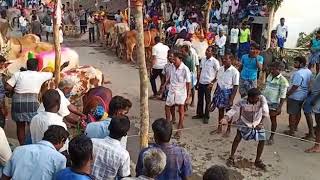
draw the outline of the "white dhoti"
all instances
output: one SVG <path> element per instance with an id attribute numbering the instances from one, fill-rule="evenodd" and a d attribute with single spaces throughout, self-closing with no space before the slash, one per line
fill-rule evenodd
<path id="1" fill-rule="evenodd" d="M 53 31 L 53 30 L 52 26 L 47 26 L 46 24 L 45 29 L 45 31 L 49 33 L 52 33 Z"/>
<path id="2" fill-rule="evenodd" d="M 166 101 L 166 105 L 169 106 L 180 105 L 184 105 L 187 98 L 187 93 L 185 90 L 184 92 L 174 91 L 169 90 Z"/>

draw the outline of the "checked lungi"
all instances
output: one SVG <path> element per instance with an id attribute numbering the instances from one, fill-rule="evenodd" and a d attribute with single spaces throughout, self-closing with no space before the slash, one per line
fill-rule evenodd
<path id="1" fill-rule="evenodd" d="M 233 89 L 221 89 L 218 84 L 217 87 L 217 88 L 214 94 L 212 101 L 216 108 L 220 109 L 223 108 L 230 108 L 229 103 L 230 98 L 232 94 Z"/>
<path id="2" fill-rule="evenodd" d="M 32 118 L 37 114 L 37 111 L 39 107 L 38 94 L 29 93 L 25 93 L 21 94 L 14 93 L 12 99 L 12 108 L 11 106 L 12 119 L 17 122 L 31 122 Z"/>
<path id="3" fill-rule="evenodd" d="M 266 136 L 265 129 L 262 129 L 264 128 L 258 130 L 247 126 L 243 121 L 239 120 L 237 123 L 239 133 L 240 132 L 243 139 L 248 141 L 249 140 L 261 141 L 266 140 Z"/>
<path id="4" fill-rule="evenodd" d="M 308 59 L 309 63 L 309 64 L 313 65 L 319 63 L 320 63 L 320 51 L 318 52 L 312 53 L 310 54 Z"/>

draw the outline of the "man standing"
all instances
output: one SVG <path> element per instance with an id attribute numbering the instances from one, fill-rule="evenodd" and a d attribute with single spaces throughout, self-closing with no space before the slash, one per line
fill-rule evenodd
<path id="1" fill-rule="evenodd" d="M 304 102 L 308 95 L 309 88 L 310 82 L 312 79 L 312 72 L 307 68 L 306 67 L 306 58 L 301 56 L 300 57 L 296 57 L 294 60 L 294 67 L 299 70 L 295 72 L 294 72 L 291 78 L 289 91 L 287 93 L 287 112 L 289 115 L 289 130 L 284 132 L 285 133 L 289 135 L 293 136 L 297 128 L 300 121 L 301 115 L 301 109 Z"/>
<path id="2" fill-rule="evenodd" d="M 85 34 L 86 32 L 86 13 L 82 6 L 83 5 L 79 5 L 79 10 L 78 14 L 80 21 L 80 34 L 83 34 L 81 33 Z"/>
<path id="3" fill-rule="evenodd" d="M 157 79 L 159 75 L 162 82 L 163 82 L 165 77 L 163 76 L 162 72 L 164 67 L 167 63 L 168 62 L 167 58 L 168 52 L 170 49 L 170 48 L 162 43 L 159 36 L 157 36 L 156 38 L 155 36 L 155 41 L 156 45 L 152 47 L 152 62 L 153 66 L 151 71 L 150 80 L 151 85 L 153 93 L 153 94 L 152 98 L 156 98 L 158 91 L 156 83 L 156 79 Z"/>
<path id="4" fill-rule="evenodd" d="M 265 131 L 263 127 L 263 120 L 269 117 L 269 112 L 268 105 L 266 99 L 260 92 L 257 88 L 253 88 L 248 91 L 248 96 L 242 99 L 232 107 L 232 108 L 225 116 L 221 121 L 223 125 L 227 125 L 232 121 L 234 116 L 240 111 L 240 118 L 237 125 L 238 125 L 237 133 L 232 145 L 231 154 L 227 161 L 227 166 L 234 166 L 235 162 L 234 161 L 234 155 L 236 151 L 238 146 L 242 139 L 247 140 L 253 140 L 258 141 L 257 153 L 254 165 L 261 169 L 265 169 L 266 165 L 262 162 L 261 157 L 264 148 L 265 140 Z"/>
<path id="5" fill-rule="evenodd" d="M 237 58 L 238 39 L 239 41 L 239 31 L 238 24 L 236 23 L 234 23 L 231 30 L 230 31 L 230 46 L 231 52 L 235 58 L 236 56 Z"/>
<path id="6" fill-rule="evenodd" d="M 28 31 L 27 24 L 28 24 L 27 20 L 25 16 L 25 14 L 26 13 L 22 12 L 20 17 L 19 18 L 19 22 L 20 28 L 22 35 L 23 36 L 28 33 Z"/>
<path id="7" fill-rule="evenodd" d="M 95 20 L 93 16 L 93 12 L 91 12 L 88 19 L 88 23 L 89 35 L 89 42 L 91 43 L 95 43 L 95 33 L 94 29 L 95 25 Z M 99 30 L 100 29 L 97 29 L 97 33 Z"/>
<path id="8" fill-rule="evenodd" d="M 148 150 L 152 148 L 159 148 L 166 154 L 167 158 L 167 162 L 165 168 L 159 176 L 157 176 L 157 179 L 162 180 L 177 180 L 188 179 L 192 174 L 192 170 L 191 157 L 185 149 L 174 144 L 171 144 L 170 141 L 172 134 L 172 128 L 173 128 L 171 123 L 165 119 L 158 119 L 153 122 L 152 127 L 154 134 L 155 144 L 152 144 L 148 147 L 144 149 L 140 152 L 136 167 L 136 175 L 139 176 L 144 174 L 143 169 L 144 171 L 143 160 L 147 154 Z"/>
<path id="9" fill-rule="evenodd" d="M 287 39 L 288 35 L 288 27 L 289 26 L 285 25 L 285 18 L 281 18 L 280 20 L 280 24 L 276 27 L 277 32 L 278 46 L 279 48 L 280 46 L 280 50 L 283 51 L 284 45 Z"/>
<path id="10" fill-rule="evenodd" d="M 211 93 L 213 85 L 216 80 L 216 76 L 218 71 L 220 67 L 219 61 L 213 57 L 213 54 L 214 50 L 211 46 L 207 48 L 206 53 L 206 58 L 202 59 L 201 61 L 200 70 L 198 78 L 198 82 L 197 86 L 198 92 L 197 115 L 192 117 L 194 119 L 203 119 L 203 123 L 207 124 L 210 117 L 209 116 L 209 107 L 211 100 Z M 205 97 L 205 112 L 203 112 L 204 100 Z"/>
<path id="11" fill-rule="evenodd" d="M 247 25 L 247 22 L 243 22 L 241 25 L 239 37 L 239 43 L 238 58 L 241 59 L 243 55 L 248 54 L 250 51 L 251 32 Z"/>
<path id="12" fill-rule="evenodd" d="M 280 71 L 282 67 L 280 62 L 275 62 L 270 65 L 270 73 L 266 81 L 266 86 L 263 92 L 263 94 L 266 98 L 268 103 L 269 108 L 269 112 L 271 123 L 271 131 L 272 131 L 268 141 L 268 145 L 272 145 L 274 142 L 274 132 L 276 131 L 277 127 L 277 116 L 281 114 L 282 107 L 286 97 L 287 90 L 289 86 L 289 84 L 286 78 L 282 75 Z"/>
<path id="13" fill-rule="evenodd" d="M 179 52 L 174 52 L 174 68 L 170 68 L 171 72 L 170 73 L 170 78 L 166 81 L 169 81 L 165 83 L 170 83 L 169 88 L 168 96 L 167 96 L 165 108 L 166 118 L 169 122 L 170 121 L 171 109 L 175 107 L 176 105 L 178 106 L 179 116 L 179 120 L 178 129 L 182 129 L 183 127 L 184 118 L 185 114 L 185 106 L 190 96 L 191 82 L 191 74 L 189 69 L 182 61 L 183 55 Z M 176 133 L 177 137 L 181 134 L 181 130 Z"/>
<path id="14" fill-rule="evenodd" d="M 115 19 L 117 23 L 121 23 L 123 18 L 121 14 L 121 12 L 119 9 L 115 15 Z"/>
<path id="15" fill-rule="evenodd" d="M 317 35 L 311 40 L 310 45 L 310 52 L 308 68 L 311 69 L 313 68 L 314 64 L 316 64 L 316 74 L 318 74 L 320 70 L 320 30 L 318 30 L 315 35 Z"/>
<path id="16" fill-rule="evenodd" d="M 3 169 L 3 173 L 2 180 L 19 179 L 30 179 L 45 180 L 54 179 L 55 174 L 66 167 L 66 157 L 57 151 L 64 146 L 64 144 L 69 135 L 69 134 L 63 127 L 54 125 L 49 127 L 47 131 L 44 134 L 43 140 L 35 144 L 20 146 L 15 149 L 12 156 Z"/>
<path id="17" fill-rule="evenodd" d="M 217 87 L 215 91 L 210 110 L 214 111 L 215 107 L 219 109 L 219 123 L 217 131 L 217 133 L 221 133 L 222 132 L 221 121 L 224 116 L 225 111 L 229 111 L 232 106 L 234 101 L 234 99 L 238 90 L 239 82 L 239 76 L 240 78 L 239 72 L 232 64 L 231 58 L 232 54 L 228 53 L 224 56 L 223 61 L 223 65 L 219 70 L 217 76 Z M 230 123 L 227 130 L 225 136 L 229 136 L 230 132 Z"/>
<path id="18" fill-rule="evenodd" d="M 241 97 L 245 97 L 250 89 L 255 88 L 257 87 L 258 71 L 261 71 L 263 66 L 263 62 L 264 60 L 262 56 L 260 56 L 260 46 L 255 43 L 251 45 L 250 53 L 243 56 L 242 55 L 241 61 L 241 65 L 239 69 L 240 73 L 241 71 L 240 78 L 240 85 L 239 90 Z"/>
<path id="19" fill-rule="evenodd" d="M 46 41 L 49 41 L 49 35 L 52 34 L 53 30 L 52 23 L 51 11 L 49 10 L 48 10 L 46 15 L 44 17 L 43 21 L 46 33 Z"/>
<path id="20" fill-rule="evenodd" d="M 231 0 L 222 0 L 222 5 L 221 14 L 221 18 L 224 20 L 228 20 L 229 16 L 231 12 L 232 7 L 232 3 Z"/>
<path id="21" fill-rule="evenodd" d="M 221 30 L 219 31 L 219 35 L 216 35 L 215 40 L 215 45 L 216 45 L 218 49 L 217 50 L 218 59 L 221 60 L 225 53 L 225 49 L 226 41 L 225 31 Z"/>
<path id="22" fill-rule="evenodd" d="M 122 137 L 126 136 L 129 130 L 130 126 L 130 120 L 126 117 L 113 117 L 108 128 L 110 132 L 109 136 L 108 136 L 103 139 L 98 139 L 94 138 L 92 139 L 93 145 L 93 155 L 94 159 L 93 162 L 93 166 L 91 174 L 95 179 L 114 179 L 117 177 L 121 178 L 126 177 L 130 175 L 130 157 L 128 151 L 122 147 L 120 141 Z"/>

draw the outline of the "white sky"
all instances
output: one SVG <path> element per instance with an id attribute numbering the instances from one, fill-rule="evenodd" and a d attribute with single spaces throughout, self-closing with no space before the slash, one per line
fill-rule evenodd
<path id="1" fill-rule="evenodd" d="M 280 23 L 279 22 L 281 17 L 287 18 L 286 19 L 286 23 L 288 26 L 289 31 L 289 35 L 288 40 L 286 44 L 287 47 L 295 47 L 297 38 L 298 38 L 298 34 L 301 32 L 305 32 L 307 33 L 312 32 L 315 28 L 320 27 L 320 0 L 284 0 L 284 1 L 281 6 L 277 12 L 275 17 L 274 26 L 275 26 Z"/>

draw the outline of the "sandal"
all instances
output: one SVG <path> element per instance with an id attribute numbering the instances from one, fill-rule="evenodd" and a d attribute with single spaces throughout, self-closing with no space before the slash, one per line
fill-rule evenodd
<path id="1" fill-rule="evenodd" d="M 235 163 L 234 158 L 230 157 L 229 157 L 226 162 L 226 165 L 229 167 L 231 167 L 235 165 Z"/>
<path id="2" fill-rule="evenodd" d="M 266 170 L 266 165 L 261 161 L 263 160 L 259 160 L 255 162 L 254 165 L 258 168 L 263 169 L 261 170 Z"/>

